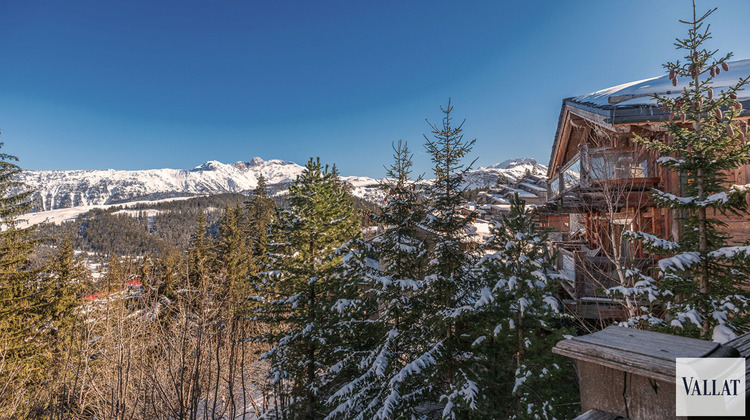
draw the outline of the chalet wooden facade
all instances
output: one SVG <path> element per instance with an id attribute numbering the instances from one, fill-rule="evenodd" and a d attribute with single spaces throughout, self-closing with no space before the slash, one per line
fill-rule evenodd
<path id="1" fill-rule="evenodd" d="M 656 104 L 652 94 L 670 95 L 680 92 L 684 86 L 673 87 L 665 74 L 656 78 L 625 84 L 586 95 L 564 99 L 548 167 L 548 203 L 541 211 L 547 227 L 553 229 L 558 251 L 558 268 L 569 278 L 569 292 L 572 304 L 580 304 L 588 299 L 587 308 L 574 310 L 585 317 L 617 317 L 617 311 L 608 312 L 608 299 L 600 291 L 618 281 L 612 266 L 618 261 L 628 260 L 644 267 L 654 263 L 654 259 L 642 250 L 623 241 L 622 233 L 627 230 L 640 230 L 673 240 L 680 239 L 679 215 L 672 211 L 656 208 L 650 197 L 652 187 L 680 195 L 681 182 L 678 175 L 659 166 L 655 156 L 634 143 L 635 136 L 652 139 L 667 137 L 664 121 L 669 117 Z M 721 216 L 734 243 L 740 244 L 750 240 L 750 217 L 744 216 Z M 730 70 L 714 80 L 714 91 L 736 84 L 739 78 L 750 74 L 750 59 L 729 63 Z M 750 164 L 727 174 L 727 183 L 734 185 L 750 184 Z M 740 118 L 746 125 L 750 117 L 750 92 L 743 90 L 738 97 L 744 108 Z M 592 312 L 590 303 L 597 305 Z"/>

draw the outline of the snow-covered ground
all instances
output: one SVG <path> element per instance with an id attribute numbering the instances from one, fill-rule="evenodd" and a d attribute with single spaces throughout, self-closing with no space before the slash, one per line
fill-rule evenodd
<path id="1" fill-rule="evenodd" d="M 19 218 L 19 227 L 23 228 L 29 226 L 44 223 L 60 224 L 69 220 L 74 220 L 80 215 L 94 209 L 105 209 L 117 206 L 121 206 L 125 208 L 132 207 L 141 204 L 151 204 L 161 202 L 184 200 L 193 197 L 175 197 L 165 199 L 149 201 L 136 201 L 123 204 L 95 205 L 80 206 L 37 212 L 27 213 Z M 138 214 L 139 210 L 121 210 L 116 213 L 125 213 L 135 217 Z M 145 210 L 154 213 L 149 215 L 149 218 L 156 214 L 157 210 Z"/>
<path id="2" fill-rule="evenodd" d="M 237 162 L 231 165 L 211 160 L 190 170 L 178 169 L 159 169 L 136 171 L 98 170 L 49 171 L 24 171 L 17 178 L 37 192 L 33 196 L 45 211 L 61 208 L 109 204 L 126 202 L 136 199 L 158 199 L 170 196 L 203 195 L 226 193 L 246 192 L 256 188 L 258 176 L 263 175 L 268 185 L 289 183 L 302 173 L 303 167 L 292 162 L 277 160 L 264 161 L 257 157 L 248 162 Z"/>

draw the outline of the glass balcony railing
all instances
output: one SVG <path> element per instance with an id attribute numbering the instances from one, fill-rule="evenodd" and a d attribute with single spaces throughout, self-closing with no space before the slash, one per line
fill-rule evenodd
<path id="1" fill-rule="evenodd" d="M 650 177 L 653 170 L 649 165 L 648 156 L 638 154 L 632 151 L 620 151 L 609 148 L 589 149 L 585 147 L 570 160 L 548 181 L 550 198 L 558 197 L 566 191 L 581 185 L 588 187 L 595 183 L 610 180 L 641 179 Z"/>
<path id="2" fill-rule="evenodd" d="M 638 156 L 632 152 L 617 152 L 610 150 L 592 150 L 590 153 L 588 174 L 592 181 L 611 180 L 617 180 L 639 178 L 647 178 L 649 173 L 648 160 L 646 156 Z"/>
<path id="3" fill-rule="evenodd" d="M 562 194 L 564 191 L 572 189 L 581 183 L 581 154 L 579 153 L 574 156 L 561 170 L 558 175 L 549 180 L 550 198 L 556 197 Z"/>

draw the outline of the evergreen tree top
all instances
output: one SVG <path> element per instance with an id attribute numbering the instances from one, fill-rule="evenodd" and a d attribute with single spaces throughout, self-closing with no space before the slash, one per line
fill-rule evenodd
<path id="1" fill-rule="evenodd" d="M 27 189 L 24 184 L 15 180 L 16 175 L 23 171 L 16 163 L 19 159 L 15 156 L 0 152 L 0 221 L 5 224 L 14 223 L 17 217 L 31 210 L 32 205 L 31 200 L 32 191 Z M 0 142 L 0 148 L 4 147 L 4 143 Z"/>
<path id="2" fill-rule="evenodd" d="M 451 114 L 453 107 L 449 98 L 447 107 L 440 106 L 444 116 L 440 125 L 434 124 L 427 120 L 426 121 L 432 130 L 433 140 L 424 135 L 426 142 L 425 146 L 428 152 L 431 156 L 431 160 L 435 165 L 434 170 L 435 174 L 438 179 L 448 177 L 457 172 L 463 172 L 470 169 L 476 159 L 470 164 L 465 166 L 459 161 L 466 156 L 471 150 L 477 139 L 464 141 L 462 132 L 465 119 L 458 125 L 453 125 Z"/>

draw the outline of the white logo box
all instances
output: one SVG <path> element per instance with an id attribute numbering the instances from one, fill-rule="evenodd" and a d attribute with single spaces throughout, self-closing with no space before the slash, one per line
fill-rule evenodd
<path id="1" fill-rule="evenodd" d="M 745 416 L 745 358 L 712 358 L 676 358 L 675 390 L 676 408 L 676 416 Z"/>

